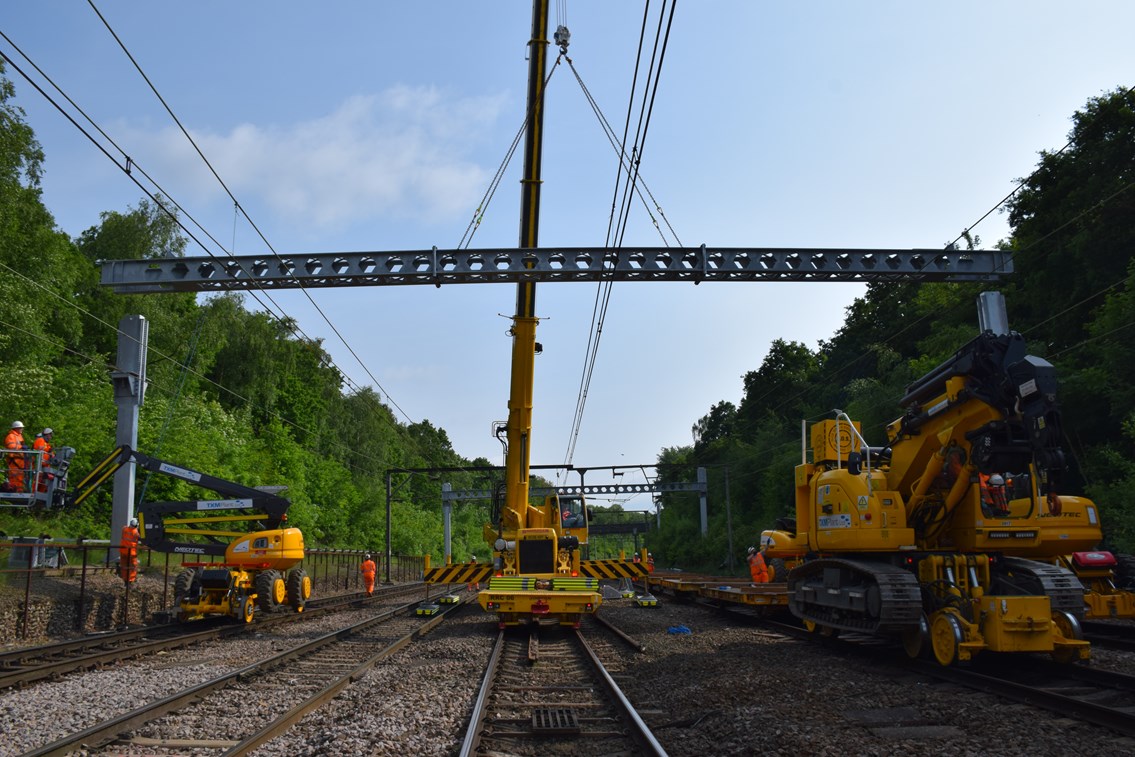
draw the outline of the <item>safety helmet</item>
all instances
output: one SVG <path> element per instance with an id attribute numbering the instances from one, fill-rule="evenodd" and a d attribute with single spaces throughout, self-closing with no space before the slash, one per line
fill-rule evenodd
<path id="1" fill-rule="evenodd" d="M 652 553 L 648 552 L 647 555 L 648 558 L 652 557 Z"/>
<path id="2" fill-rule="evenodd" d="M 750 546 L 747 551 L 748 554 L 752 554 L 756 552 L 757 551 L 755 546 Z"/>
<path id="3" fill-rule="evenodd" d="M 999 474 L 995 474 L 997 473 L 991 475 L 988 481 L 989 485 L 996 486 L 1003 486 L 1005 483 L 1003 477 Z"/>
<path id="4" fill-rule="evenodd" d="M 53 429 L 49 427 L 43 429 L 42 434 L 43 436 L 52 435 L 53 433 Z"/>
<path id="5" fill-rule="evenodd" d="M 131 518 L 129 521 L 129 526 L 136 527 L 138 526 L 139 522 L 137 518 Z"/>
<path id="6" fill-rule="evenodd" d="M 371 559 L 371 555 L 370 553 L 366 553 L 364 556 L 364 557 L 366 560 L 370 560 Z"/>
<path id="7" fill-rule="evenodd" d="M 23 429 L 24 425 L 21 421 L 17 420 L 12 423 L 11 429 Z"/>

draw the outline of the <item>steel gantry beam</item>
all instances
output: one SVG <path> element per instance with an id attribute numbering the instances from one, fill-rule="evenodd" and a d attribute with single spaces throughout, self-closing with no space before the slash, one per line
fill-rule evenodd
<path id="1" fill-rule="evenodd" d="M 171 258 L 103 261 L 100 282 L 120 293 L 143 293 L 399 285 L 429 285 L 487 283 L 624 281 L 779 281 L 992 281 L 1012 273 L 1012 254 L 1006 251 L 767 248 L 715 248 L 704 246 L 692 248 L 563 248 L 394 251 Z"/>
<path id="2" fill-rule="evenodd" d="M 529 488 L 532 496 L 544 497 L 552 494 L 567 495 L 630 495 L 646 493 L 695 492 L 704 496 L 709 488 L 704 480 L 694 482 L 685 482 L 630 484 L 606 484 L 575 486 L 535 487 Z M 493 490 L 447 490 L 442 492 L 442 502 L 480 500 L 491 500 L 494 494 Z"/>

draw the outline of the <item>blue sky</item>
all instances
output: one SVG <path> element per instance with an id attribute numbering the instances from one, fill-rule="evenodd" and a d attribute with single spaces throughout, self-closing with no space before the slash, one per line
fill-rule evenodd
<path id="1" fill-rule="evenodd" d="M 1135 81 L 1135 4 L 1127 2 L 792 2 L 687 2 L 677 8 L 642 162 L 642 175 L 684 245 L 909 248 L 942 246 L 979 218 L 1035 167 L 1038 151 L 1063 147 L 1073 113 L 1091 97 Z M 531 2 L 231 2 L 155 3 L 149 0 L 97 0 L 96 5 L 278 252 L 451 248 L 457 245 L 523 117 Z M 573 463 L 593 467 L 654 462 L 661 448 L 691 443 L 690 428 L 718 400 L 740 401 L 743 373 L 758 368 L 772 340 L 780 337 L 809 345 L 832 336 L 860 286 L 839 284 L 633 284 L 615 285 Z M 406 416 L 444 427 L 460 455 L 502 460 L 490 424 L 507 416 L 509 339 L 515 287 L 502 285 L 321 290 L 310 293 Z M 231 203 L 87 3 L 76 0 L 13 0 L 0 7 L 0 28 L 220 242 L 240 255 L 265 251 L 251 227 L 235 220 Z M 603 245 L 616 172 L 615 158 L 568 68 L 561 65 L 548 89 L 541 232 L 543 245 Z M 541 285 L 532 464 L 564 463 L 596 291 L 594 284 Z M 44 199 L 62 229 L 74 236 L 98 222 L 99 212 L 137 205 L 142 192 L 11 69 L 21 104 L 47 153 Z M 626 112 L 643 3 L 588 0 L 567 5 L 572 61 L 610 122 L 621 128 Z M 515 160 L 488 210 L 473 247 L 515 246 L 518 238 L 520 162 Z M 359 385 L 371 381 L 331 329 L 298 291 L 275 298 L 311 337 L 322 337 L 337 365 Z M 626 244 L 662 246 L 640 205 L 628 225 Z M 997 213 L 974 230 L 989 246 L 1008 233 Z"/>

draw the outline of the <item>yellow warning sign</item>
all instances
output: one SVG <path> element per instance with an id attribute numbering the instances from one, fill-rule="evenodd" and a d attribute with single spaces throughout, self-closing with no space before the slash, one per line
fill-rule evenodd
<path id="1" fill-rule="evenodd" d="M 580 571 L 582 575 L 603 579 L 640 578 L 648 575 L 648 569 L 645 563 L 614 559 L 608 560 L 592 560 L 582 561 L 580 565 Z"/>
<path id="2" fill-rule="evenodd" d="M 493 571 L 490 564 L 466 563 L 458 563 L 431 568 L 425 572 L 424 579 L 426 583 L 449 584 L 463 584 L 486 582 Z"/>

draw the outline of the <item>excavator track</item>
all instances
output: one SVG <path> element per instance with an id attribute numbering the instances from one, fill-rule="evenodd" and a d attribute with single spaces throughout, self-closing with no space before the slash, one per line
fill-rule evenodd
<path id="1" fill-rule="evenodd" d="M 807 562 L 793 570 L 788 577 L 790 610 L 798 617 L 828 627 L 873 634 L 895 633 L 917 628 L 922 614 L 922 602 L 920 585 L 916 576 L 908 570 L 887 563 L 840 559 L 820 559 Z"/>
<path id="2" fill-rule="evenodd" d="M 1003 556 L 999 559 L 995 574 L 994 593 L 1017 593 L 1035 595 L 1045 595 L 1049 597 L 1052 612 L 1067 612 L 1078 618 L 1085 616 L 1084 590 L 1083 586 L 1072 571 L 1062 567 L 1018 557 Z"/>

